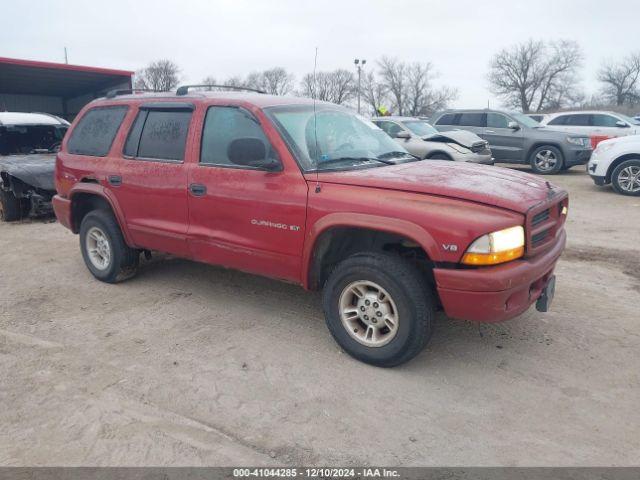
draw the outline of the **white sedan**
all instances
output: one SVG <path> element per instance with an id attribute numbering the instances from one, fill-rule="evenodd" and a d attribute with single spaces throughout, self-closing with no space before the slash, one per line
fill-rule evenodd
<path id="1" fill-rule="evenodd" d="M 611 183 L 617 192 L 624 195 L 640 196 L 640 135 L 634 135 L 605 140 L 599 143 L 593 152 L 587 167 L 587 171 L 595 183 L 600 186 Z"/>

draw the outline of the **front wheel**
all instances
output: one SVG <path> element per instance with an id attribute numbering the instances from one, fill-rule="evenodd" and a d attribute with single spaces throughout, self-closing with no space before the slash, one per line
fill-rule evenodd
<path id="1" fill-rule="evenodd" d="M 555 174 L 561 171 L 564 165 L 563 153 L 558 148 L 548 145 L 546 146 L 541 146 L 535 149 L 531 154 L 529 159 L 532 170 L 536 173 L 545 175 L 550 174 Z"/>
<path id="2" fill-rule="evenodd" d="M 614 189 L 621 194 L 631 196 L 640 196 L 640 159 L 632 159 L 623 162 L 614 169 L 611 178 Z"/>
<path id="3" fill-rule="evenodd" d="M 29 211 L 28 206 L 28 199 L 18 199 L 11 191 L 7 191 L 0 189 L 0 220 L 7 222 L 16 221 L 25 217 Z"/>
<path id="4" fill-rule="evenodd" d="M 377 253 L 362 253 L 351 256 L 337 265 L 324 286 L 323 295 L 323 307 L 328 328 L 338 344 L 353 357 L 366 363 L 383 367 L 393 367 L 409 361 L 423 349 L 431 336 L 434 313 L 434 304 L 429 286 L 417 268 L 401 258 L 393 255 Z"/>
<path id="5" fill-rule="evenodd" d="M 94 210 L 86 215 L 82 221 L 80 229 L 80 245 L 83 258 L 87 267 L 96 278 L 107 283 L 115 283 L 129 278 L 135 274 L 139 260 L 139 251 L 128 247 L 125 242 L 119 226 L 112 213 L 106 210 Z"/>

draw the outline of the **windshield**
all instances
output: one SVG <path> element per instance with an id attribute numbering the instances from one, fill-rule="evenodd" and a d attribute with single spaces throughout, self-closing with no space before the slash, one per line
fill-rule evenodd
<path id="1" fill-rule="evenodd" d="M 436 134 L 439 132 L 435 128 L 426 122 L 422 121 L 405 121 L 401 123 L 403 123 L 410 131 L 419 136 L 426 136 Z"/>
<path id="2" fill-rule="evenodd" d="M 316 106 L 315 122 L 313 105 L 301 105 L 273 107 L 264 110 L 279 126 L 284 136 L 295 151 L 299 162 L 304 171 L 374 167 L 409 159 L 414 160 L 407 151 L 393 140 L 383 131 L 371 122 L 347 110 L 336 106 L 322 104 Z"/>
<path id="3" fill-rule="evenodd" d="M 6 125 L 0 127 L 0 155 L 14 155 L 38 153 L 56 152 L 59 148 L 68 126 L 38 125 Z"/>
<path id="4" fill-rule="evenodd" d="M 512 117 L 522 125 L 526 127 L 533 128 L 539 128 L 541 127 L 540 123 L 534 120 L 526 115 L 518 113 L 510 112 L 508 114 Z"/>
<path id="5" fill-rule="evenodd" d="M 632 125 L 640 125 L 640 121 L 636 120 L 635 119 L 630 117 L 623 114 L 618 114 L 615 114 L 623 120 Z"/>

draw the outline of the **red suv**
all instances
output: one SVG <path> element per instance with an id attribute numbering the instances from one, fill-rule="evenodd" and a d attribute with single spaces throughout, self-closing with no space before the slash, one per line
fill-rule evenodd
<path id="1" fill-rule="evenodd" d="M 538 309 L 546 312 L 555 286 L 554 267 L 565 246 L 564 224 L 568 205 L 568 193 L 532 175 L 494 167 L 415 158 L 373 124 L 345 108 L 328 103 L 248 92 L 203 92 L 181 87 L 176 94 L 112 94 L 89 103 L 76 118 L 57 155 L 55 210 L 59 222 L 80 235 L 80 248 L 87 267 L 98 280 L 116 282 L 135 274 L 141 252 L 157 251 L 297 283 L 309 290 L 323 289 L 323 306 L 328 327 L 337 342 L 355 358 L 380 366 L 397 366 L 418 354 L 432 334 L 435 310 L 442 308 L 449 317 L 485 322 L 503 321 L 523 313 L 536 301 Z"/>

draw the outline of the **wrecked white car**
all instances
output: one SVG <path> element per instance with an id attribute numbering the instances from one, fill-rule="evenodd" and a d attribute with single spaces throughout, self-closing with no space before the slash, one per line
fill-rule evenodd
<path id="1" fill-rule="evenodd" d="M 51 212 L 51 198 L 55 193 L 54 178 L 55 156 L 60 147 L 63 138 L 69 126 L 68 122 L 56 116 L 42 113 L 0 112 L 0 221 L 15 221 L 31 215 L 43 215 Z"/>

